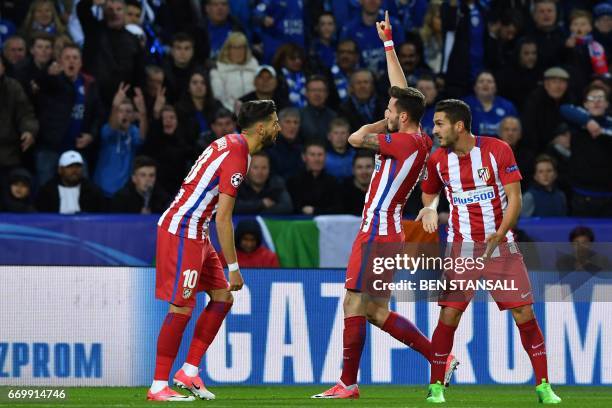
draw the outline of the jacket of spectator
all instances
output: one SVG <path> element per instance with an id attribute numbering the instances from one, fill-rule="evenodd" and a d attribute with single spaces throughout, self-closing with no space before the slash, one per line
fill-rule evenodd
<path id="1" fill-rule="evenodd" d="M 163 129 L 160 121 L 154 121 L 150 132 L 143 147 L 143 153 L 151 157 L 157 161 L 158 167 L 157 181 L 164 190 L 170 193 L 174 193 L 178 191 L 183 179 L 187 173 L 190 164 L 198 154 L 194 147 L 188 143 L 185 134 L 179 125 L 173 134 L 166 134 Z"/>
<path id="2" fill-rule="evenodd" d="M 499 94 L 511 101 L 518 110 L 522 109 L 526 101 L 528 96 L 533 90 L 537 88 L 538 82 L 541 78 L 542 72 L 538 65 L 530 68 L 520 63 L 520 50 L 525 47 L 531 47 L 531 49 L 537 49 L 535 44 L 531 43 L 522 44 L 519 42 L 514 60 L 510 63 L 502 66 L 496 77 L 499 90 Z"/>
<path id="3" fill-rule="evenodd" d="M 302 140 L 306 143 L 314 140 L 323 142 L 325 141 L 329 124 L 337 115 L 334 111 L 327 107 L 315 107 L 308 105 L 300 110 L 300 135 Z"/>
<path id="4" fill-rule="evenodd" d="M 567 201 L 564 193 L 559 188 L 555 187 L 550 190 L 542 186 L 537 183 L 533 183 L 532 185 L 523 196 L 523 201 L 521 215 L 525 217 L 562 217 L 567 216 Z"/>
<path id="5" fill-rule="evenodd" d="M 133 182 L 130 180 L 126 185 L 113 196 L 111 202 L 111 211 L 118 213 L 141 213 L 141 211 L 145 205 L 145 198 L 137 192 Z M 171 197 L 156 183 L 153 188 L 148 207 L 153 214 L 160 214 L 164 212 L 170 203 Z"/>
<path id="6" fill-rule="evenodd" d="M 266 151 L 270 157 L 271 167 L 272 173 L 273 173 L 282 177 L 286 180 L 300 171 L 304 166 L 301 156 L 302 154 L 302 145 L 296 141 L 291 143 L 286 140 L 282 135 L 279 135 L 275 144 Z"/>
<path id="7" fill-rule="evenodd" d="M 196 69 L 201 68 L 192 61 L 190 65 L 184 68 L 177 67 L 173 62 L 170 56 L 162 62 L 162 67 L 164 74 L 164 82 L 167 88 L 167 97 L 168 101 L 173 103 L 178 101 L 187 90 L 191 73 Z"/>
<path id="8" fill-rule="evenodd" d="M 549 96 L 543 86 L 540 86 L 532 92 L 528 98 L 522 113 L 521 120 L 523 127 L 523 139 L 522 144 L 531 148 L 538 152 L 542 152 L 555 135 L 553 134 L 559 123 L 563 121 L 560 112 L 560 105 L 569 102 L 570 98 L 567 91 L 561 101 L 556 101 Z"/>
<path id="9" fill-rule="evenodd" d="M 294 206 L 294 213 L 302 214 L 302 208 L 306 206 L 310 206 L 314 207 L 314 214 L 331 214 L 338 213 L 342 210 L 341 205 L 341 200 L 339 196 L 339 188 L 335 178 L 327 173 L 324 170 L 315 178 L 311 172 L 304 170 L 287 180 L 287 188 L 291 196 Z"/>
<path id="10" fill-rule="evenodd" d="M 94 15 L 92 11 L 93 0 L 80 0 L 77 6 L 77 12 L 85 37 L 83 52 L 83 60 L 84 70 L 95 77 L 99 84 L 102 100 L 109 106 L 118 85 L 123 82 L 135 85 L 142 85 L 144 78 L 144 52 L 137 37 L 132 34 L 123 27 L 119 29 L 113 29 L 108 26 L 106 20 L 99 21 Z"/>
<path id="11" fill-rule="evenodd" d="M 83 179 L 80 183 L 79 204 L 81 212 L 102 212 L 106 210 L 106 200 L 98 187 L 94 183 L 87 179 Z M 60 203 L 59 186 L 61 183 L 59 177 L 56 177 L 40 188 L 37 199 L 36 206 L 39 212 L 59 213 L 60 209 Z"/>
<path id="12" fill-rule="evenodd" d="M 612 137 L 603 134 L 594 139 L 586 129 L 576 129 L 572 132 L 571 143 L 570 174 L 570 181 L 574 189 L 585 190 L 589 192 L 596 192 L 607 193 L 610 197 L 612 194 L 612 154 Z"/>
<path id="13" fill-rule="evenodd" d="M 236 214 L 290 214 L 293 209 L 290 195 L 286 189 L 285 184 L 282 178 L 275 175 L 271 175 L 263 188 L 260 192 L 255 191 L 248 181 L 248 180 L 243 183 L 238 191 L 235 208 Z M 277 204 L 269 208 L 264 207 L 263 198 L 269 198 Z"/>
<path id="14" fill-rule="evenodd" d="M 21 164 L 21 144 L 20 137 L 25 132 L 29 132 L 35 137 L 39 128 L 39 124 L 35 116 L 34 110 L 25 92 L 17 80 L 8 77 L 0 72 L 0 124 L 0 166 L 10 167 Z"/>
<path id="15" fill-rule="evenodd" d="M 255 58 L 251 58 L 247 63 L 242 65 L 217 62 L 217 68 L 212 70 L 210 74 L 213 93 L 228 110 L 233 111 L 235 102 L 242 96 L 255 90 L 253 83 L 259 64 Z"/>
<path id="16" fill-rule="evenodd" d="M 38 140 L 38 145 L 56 151 L 62 151 L 75 148 L 72 146 L 62 146 L 66 141 L 70 128 L 72 111 L 78 92 L 75 88 L 74 83 L 63 73 L 59 75 L 46 75 L 39 82 L 40 90 L 38 98 L 40 108 L 39 117 L 41 127 Z M 88 133 L 95 137 L 97 133 L 101 118 L 101 109 L 97 84 L 91 76 L 80 73 L 79 77 L 83 84 L 84 102 L 84 110 L 80 133 Z"/>
<path id="17" fill-rule="evenodd" d="M 208 129 L 202 131 L 201 123 L 198 119 L 197 110 L 191 98 L 187 97 L 181 100 L 176 104 L 176 108 L 179 122 L 185 131 L 188 138 L 189 144 L 195 146 L 200 136 L 208 130 L 210 130 L 210 125 L 214 119 L 214 116 L 217 111 L 224 107 L 218 99 L 214 98 L 211 106 L 206 106 L 203 110 L 202 115 L 207 124 Z"/>

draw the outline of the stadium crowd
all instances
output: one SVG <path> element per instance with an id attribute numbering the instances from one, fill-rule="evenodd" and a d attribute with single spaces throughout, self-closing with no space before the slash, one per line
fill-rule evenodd
<path id="1" fill-rule="evenodd" d="M 396 51 L 409 83 L 426 95 L 427 109 L 422 122 L 423 132 L 432 135 L 434 105 L 440 98 L 461 98 L 473 109 L 472 133 L 502 139 L 513 148 L 523 177 L 523 216 L 612 216 L 612 116 L 608 116 L 611 85 L 607 56 L 612 55 L 612 1 L 540 0 L 431 0 L 6 0 L 0 3 L 0 158 L 1 212 L 107 212 L 162 213 L 197 157 L 214 139 L 237 131 L 235 117 L 243 102 L 272 98 L 277 104 L 282 131 L 275 145 L 253 156 L 248 174 L 239 191 L 236 207 L 237 214 L 360 214 L 375 160 L 370 153 L 353 150 L 346 141 L 353 130 L 383 117 L 388 99 L 384 51 L 374 24 L 383 19 L 383 10 L 390 10 Z M 418 212 L 420 193 L 415 192 L 405 211 L 412 214 Z"/>

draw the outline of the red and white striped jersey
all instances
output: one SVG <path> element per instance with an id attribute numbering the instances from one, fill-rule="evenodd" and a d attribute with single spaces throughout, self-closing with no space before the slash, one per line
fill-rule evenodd
<path id="1" fill-rule="evenodd" d="M 212 215 L 216 208 L 220 192 L 236 197 L 238 188 L 244 179 L 250 163 L 250 157 L 247 142 L 244 136 L 240 134 L 230 134 L 215 141 L 205 149 L 191 169 L 174 200 L 170 206 L 159 219 L 158 226 L 173 234 L 192 239 L 204 239 Z"/>
<path id="2" fill-rule="evenodd" d="M 417 182 L 422 172 L 432 144 L 431 140 L 427 135 L 419 133 L 378 134 L 379 150 L 375 157 L 375 167 L 365 200 L 360 231 L 374 235 L 393 235 L 402 233 L 401 220 L 404 206 L 406 201 Z"/>
<path id="3" fill-rule="evenodd" d="M 439 148 L 432 154 L 427 163 L 427 173 L 421 185 L 422 192 L 429 194 L 436 194 L 444 187 L 450 207 L 450 214 L 448 224 L 448 242 L 485 242 L 487 236 L 495 232 L 499 227 L 508 204 L 503 185 L 520 181 L 522 178 L 512 151 L 507 143 L 492 137 L 475 136 L 476 142 L 470 153 L 460 157 L 448 148 Z M 514 242 L 513 232 L 509 231 L 503 242 Z"/>

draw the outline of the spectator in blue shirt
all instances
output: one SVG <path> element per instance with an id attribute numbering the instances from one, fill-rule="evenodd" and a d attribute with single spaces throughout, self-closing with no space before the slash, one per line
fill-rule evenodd
<path id="1" fill-rule="evenodd" d="M 361 54 L 361 59 L 364 65 L 379 76 L 383 75 L 386 71 L 386 61 L 385 52 L 378 35 L 375 22 L 384 20 L 384 12 L 380 9 L 382 0 L 361 0 L 362 9 L 360 15 L 346 24 L 343 29 L 341 36 L 342 39 L 349 38 L 353 39 L 358 44 Z M 391 17 L 391 22 L 393 33 L 393 40 L 396 44 L 400 44 L 404 42 L 405 36 L 401 25 L 397 19 Z"/>
<path id="2" fill-rule="evenodd" d="M 325 165 L 327 172 L 333 176 L 340 182 L 344 179 L 352 177 L 352 165 L 355 154 L 355 150 L 349 146 L 348 141 L 350 134 L 350 126 L 347 120 L 343 118 L 335 118 L 330 122 L 328 135 L 327 135 L 329 143 L 327 150 Z"/>
<path id="3" fill-rule="evenodd" d="M 285 43 L 293 43 L 303 48 L 305 44 L 304 15 L 303 0 L 260 0 L 254 12 L 254 16 L 257 21 L 262 27 L 262 36 L 264 52 L 263 59 L 266 64 L 271 62 L 275 52 L 278 47 Z"/>
<path id="4" fill-rule="evenodd" d="M 487 71 L 483 71 L 478 76 L 474 88 L 474 94 L 463 99 L 470 107 L 472 114 L 472 132 L 478 135 L 497 136 L 500 122 L 507 116 L 517 116 L 516 109 L 512 103 L 506 99 L 496 95 L 496 86 L 495 79 L 491 73 Z"/>
<path id="5" fill-rule="evenodd" d="M 321 64 L 330 70 L 336 61 L 335 55 L 336 39 L 336 22 L 332 13 L 328 12 L 325 12 L 320 15 L 315 29 L 316 35 L 312 42 L 310 54 L 319 60 Z"/>
<path id="6" fill-rule="evenodd" d="M 206 17 L 206 24 L 210 45 L 210 51 L 209 58 L 216 59 L 223 45 L 232 31 L 244 31 L 238 20 L 231 16 L 228 0 L 207 0 L 205 5 Z"/>
<path id="7" fill-rule="evenodd" d="M 108 123 L 103 126 L 100 135 L 100 151 L 94 181 L 102 190 L 106 197 L 110 197 L 124 186 L 130 177 L 132 169 L 132 163 L 136 152 L 143 144 L 148 129 L 146 109 L 144 98 L 140 89 L 135 87 L 133 102 L 127 98 L 126 93 L 130 87 L 121 83 L 118 90 L 113 99 L 111 113 Z M 135 114 L 138 116 L 139 126 L 132 124 L 132 120 Z M 133 111 L 136 106 L 136 112 Z"/>
<path id="8" fill-rule="evenodd" d="M 526 217 L 561 217 L 567 215 L 567 201 L 565 195 L 555 184 L 557 177 L 556 163 L 553 158 L 547 155 L 541 155 L 536 158 L 535 165 L 535 172 L 533 178 L 534 182 L 523 196 L 523 200 L 521 216 Z"/>

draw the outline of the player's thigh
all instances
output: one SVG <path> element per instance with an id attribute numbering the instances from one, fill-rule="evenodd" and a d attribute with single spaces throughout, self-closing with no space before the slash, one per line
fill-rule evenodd
<path id="1" fill-rule="evenodd" d="M 490 291 L 492 297 L 497 304 L 500 310 L 514 309 L 533 304 L 533 296 L 532 289 L 527 270 L 522 257 L 519 253 L 492 259 L 490 265 L 490 270 L 485 274 L 486 278 L 502 284 L 505 288 Z"/>
<path id="2" fill-rule="evenodd" d="M 228 291 L 229 284 L 225 275 L 222 263 L 216 251 L 208 239 L 204 241 L 203 252 L 203 258 L 201 266 L 202 272 L 198 284 L 198 291 L 203 291 L 217 293 L 223 293 Z"/>
<path id="3" fill-rule="evenodd" d="M 199 280 L 202 262 L 202 250 L 201 241 L 188 239 L 171 234 L 166 231 L 161 230 L 158 234 L 156 277 L 156 297 L 179 307 L 195 307 L 196 286 Z"/>

